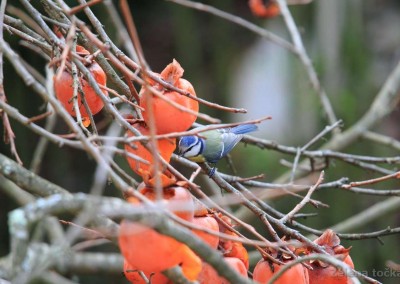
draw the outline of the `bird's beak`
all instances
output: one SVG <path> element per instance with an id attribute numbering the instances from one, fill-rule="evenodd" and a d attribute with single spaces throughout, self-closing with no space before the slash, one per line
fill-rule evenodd
<path id="1" fill-rule="evenodd" d="M 177 153 L 177 154 L 179 157 L 183 157 L 183 152 L 181 152 L 178 148 Z"/>

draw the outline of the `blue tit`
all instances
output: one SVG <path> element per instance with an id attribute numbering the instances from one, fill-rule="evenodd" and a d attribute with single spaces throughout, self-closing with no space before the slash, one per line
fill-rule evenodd
<path id="1" fill-rule="evenodd" d="M 178 147 L 178 151 L 180 155 L 190 160 L 197 162 L 207 162 L 213 164 L 217 163 L 220 159 L 228 154 L 243 137 L 244 134 L 255 131 L 258 129 L 256 125 L 252 124 L 244 124 L 231 128 L 227 128 L 200 132 L 198 136 L 185 136 L 181 137 Z"/>

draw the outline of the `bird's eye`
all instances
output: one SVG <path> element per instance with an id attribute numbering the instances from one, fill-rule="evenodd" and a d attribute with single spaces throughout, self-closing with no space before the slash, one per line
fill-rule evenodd
<path id="1" fill-rule="evenodd" d="M 190 146 L 189 149 L 188 147 L 184 153 L 186 153 L 192 150 L 195 145 Z"/>

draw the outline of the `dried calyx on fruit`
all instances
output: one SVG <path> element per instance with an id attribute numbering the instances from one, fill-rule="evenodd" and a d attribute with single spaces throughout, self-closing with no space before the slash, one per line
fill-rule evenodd
<path id="1" fill-rule="evenodd" d="M 349 277 L 342 271 L 333 266 L 323 262 L 319 260 L 315 260 L 310 262 L 311 267 L 312 266 L 313 270 L 309 270 L 310 284 L 324 283 L 329 284 L 342 284 L 340 283 L 347 284 L 352 283 Z M 324 248 L 326 252 L 342 261 L 348 265 L 349 267 L 354 268 L 353 262 L 349 254 L 351 248 L 344 248 L 340 243 L 340 239 L 332 230 L 328 229 L 318 238 L 314 242 Z"/>
<path id="2" fill-rule="evenodd" d="M 89 126 L 90 122 L 89 115 L 83 102 L 82 98 L 84 98 L 92 115 L 94 115 L 101 111 L 104 106 L 103 100 L 98 96 L 96 92 L 86 79 L 84 78 L 82 74 L 77 74 L 81 88 L 77 88 L 76 97 L 74 99 L 74 85 L 73 83 L 74 79 L 69 69 L 65 68 L 60 74 L 56 74 L 53 79 L 54 83 L 54 91 L 56 96 L 68 113 L 73 116 L 76 116 L 74 105 L 74 100 L 77 100 L 77 104 L 81 115 L 84 126 Z M 91 63 L 86 66 L 89 71 L 99 86 L 106 86 L 106 82 L 107 78 L 105 73 L 96 61 L 92 60 Z M 76 48 L 77 53 L 84 56 L 90 55 L 89 51 L 78 45 Z M 107 96 L 108 94 L 107 90 L 102 90 L 102 93 Z"/>

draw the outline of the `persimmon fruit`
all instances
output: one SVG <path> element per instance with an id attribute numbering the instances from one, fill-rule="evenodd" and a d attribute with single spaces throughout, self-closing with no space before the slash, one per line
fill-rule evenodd
<path id="1" fill-rule="evenodd" d="M 55 95 L 69 114 L 75 117 L 76 115 L 74 107 L 73 96 L 74 91 L 73 84 L 73 77 L 69 71 L 65 69 L 60 76 L 54 76 L 54 89 Z M 104 106 L 102 99 L 97 95 L 95 91 L 86 79 L 81 75 L 79 79 L 85 99 L 92 114 L 94 115 L 101 111 Z M 97 64 L 94 60 L 87 68 L 97 83 L 98 85 L 105 86 L 106 84 L 107 78 L 105 73 L 98 63 Z M 89 116 L 81 99 L 81 95 L 78 91 L 77 98 L 78 106 L 85 126 L 90 125 Z M 85 54 L 90 54 L 87 50 L 80 46 L 77 46 L 76 51 Z M 108 94 L 107 90 L 102 90 L 103 94 L 107 96 Z"/>
<path id="2" fill-rule="evenodd" d="M 132 222 L 127 220 L 123 220 L 120 225 L 119 242 L 120 249 L 123 256 L 130 265 L 146 273 L 157 273 L 173 267 L 177 265 L 181 265 L 183 273 L 189 280 L 195 280 L 201 270 L 201 260 L 184 244 L 168 236 L 163 235 L 157 232 L 153 229 L 138 223 Z"/>
<path id="3" fill-rule="evenodd" d="M 147 108 L 151 107 L 158 134 L 164 134 L 174 132 L 179 132 L 188 130 L 197 118 L 197 114 L 199 109 L 199 105 L 197 101 L 175 91 L 166 89 L 158 83 L 150 80 L 150 85 L 160 92 L 164 99 L 164 100 L 156 96 L 145 86 L 142 89 L 140 93 L 141 99 L 140 106 L 146 110 L 142 114 L 145 121 L 149 124 L 150 118 L 150 110 Z M 190 82 L 182 78 L 184 70 L 176 60 L 174 59 L 172 63 L 168 65 L 160 74 L 161 79 L 182 90 L 196 98 L 196 94 L 192 85 Z M 181 106 L 195 112 L 193 113 L 189 113 L 179 109 L 167 102 L 169 101 L 174 102 Z M 149 100 L 150 104 L 149 107 L 147 104 L 147 100 Z"/>
<path id="4" fill-rule="evenodd" d="M 225 257 L 234 257 L 240 259 L 248 270 L 249 264 L 249 258 L 247 250 L 243 245 L 242 243 L 238 242 L 232 242 L 230 247 L 228 248 L 230 249 L 225 249 L 224 254 Z"/>
<path id="5" fill-rule="evenodd" d="M 247 269 L 248 269 L 249 265 L 249 260 L 248 253 L 246 249 L 241 242 L 234 241 L 230 240 L 220 239 L 220 244 L 219 244 L 223 251 L 223 255 L 226 257 L 235 257 L 241 260 Z M 236 233 L 232 231 L 227 228 L 221 223 L 220 225 L 219 223 L 220 232 L 236 237 L 239 237 Z M 227 216 L 221 215 L 220 217 L 229 227 L 233 228 L 234 226 L 231 219 Z"/>
<path id="6" fill-rule="evenodd" d="M 124 265 L 123 270 L 124 274 L 128 281 L 135 284 L 147 284 L 147 283 L 139 273 L 139 270 L 133 266 L 129 264 L 130 263 L 125 260 L 124 261 Z M 153 284 L 165 284 L 169 283 L 169 279 L 161 273 L 159 272 L 157 273 L 144 273 L 148 280 Z"/>
<path id="7" fill-rule="evenodd" d="M 309 284 L 319 284 L 321 283 L 326 284 L 349 284 L 353 283 L 345 273 L 339 269 L 331 265 L 324 266 L 313 264 L 312 266 L 313 270 L 309 270 Z M 352 261 L 350 256 L 347 256 L 343 261 L 352 268 L 354 268 L 354 265 Z"/>
<path id="8" fill-rule="evenodd" d="M 310 284 L 324 283 L 325 284 L 349 284 L 353 283 L 347 275 L 341 270 L 331 265 L 330 265 L 317 260 L 310 263 L 313 269 L 314 270 L 309 270 Z M 324 247 L 325 251 L 346 263 L 350 267 L 354 269 L 354 264 L 349 254 L 350 248 L 347 249 L 340 245 L 340 239 L 332 230 L 328 229 L 318 238 L 314 242 L 320 246 Z"/>
<path id="9" fill-rule="evenodd" d="M 276 16 L 280 14 L 280 10 L 278 4 L 273 0 L 268 1 L 265 4 L 265 0 L 249 0 L 248 4 L 250 9 L 254 16 L 256 16 L 262 18 L 271 18 Z"/>
<path id="10" fill-rule="evenodd" d="M 300 264 L 297 264 L 292 267 L 283 273 L 274 283 L 279 284 L 294 284 L 292 283 L 301 284 L 309 284 L 308 270 Z M 280 270 L 281 266 L 275 263 L 271 263 L 263 259 L 261 259 L 254 268 L 253 273 L 253 280 L 257 282 L 262 284 L 267 283 L 273 276 L 276 273 Z"/>
<path id="11" fill-rule="evenodd" d="M 194 214 L 194 203 L 193 198 L 190 192 L 185 188 L 181 186 L 171 186 L 163 189 L 163 197 L 167 204 L 167 208 L 180 218 L 190 221 L 192 221 Z M 150 200 L 155 201 L 156 199 L 156 194 L 153 188 L 147 186 L 143 183 L 141 183 L 137 190 Z"/>
<path id="12" fill-rule="evenodd" d="M 136 155 L 144 160 L 148 161 L 149 164 L 142 162 L 128 156 L 127 159 L 129 165 L 133 171 L 142 176 L 144 172 L 150 172 L 151 175 L 153 171 L 153 167 L 154 159 L 153 154 L 143 145 L 139 141 L 135 141 L 132 143 L 133 147 L 125 143 L 125 150 L 132 154 Z M 169 162 L 172 155 L 176 147 L 176 139 L 157 139 L 157 151 L 166 162 Z M 149 135 L 150 131 L 148 127 L 143 124 L 137 123 L 132 126 L 135 128 L 143 135 Z M 129 129 L 126 133 L 126 136 L 129 137 L 135 136 Z M 166 169 L 161 169 L 162 172 Z"/>
<path id="13" fill-rule="evenodd" d="M 200 284 L 228 284 L 231 283 L 224 278 L 220 276 L 217 272 L 212 266 L 205 262 L 203 262 L 203 266 L 201 271 L 197 279 Z M 245 278 L 248 278 L 247 274 L 247 270 L 242 261 L 236 258 L 232 257 L 224 257 L 224 260 L 234 269 Z"/>
<path id="14" fill-rule="evenodd" d="M 219 227 L 218 223 L 215 218 L 214 218 L 210 216 L 205 216 L 203 217 L 194 217 L 192 221 L 195 224 L 205 228 L 216 232 L 217 234 L 219 231 Z M 212 235 L 206 232 L 193 229 L 192 232 L 202 239 L 204 241 L 209 244 L 212 248 L 217 249 L 219 242 L 219 237 L 214 235 Z"/>

